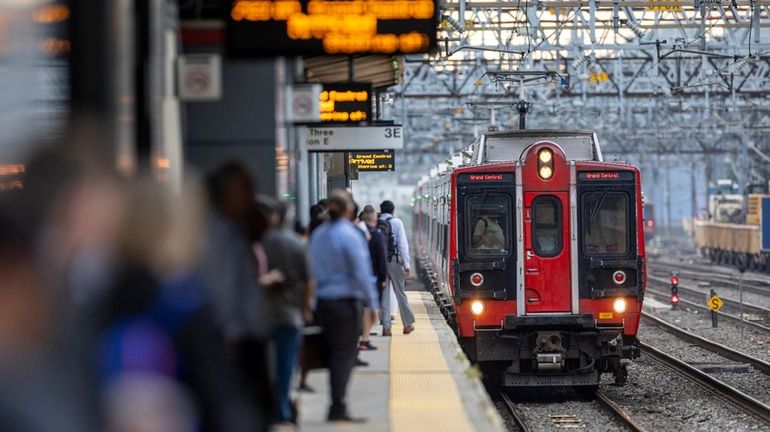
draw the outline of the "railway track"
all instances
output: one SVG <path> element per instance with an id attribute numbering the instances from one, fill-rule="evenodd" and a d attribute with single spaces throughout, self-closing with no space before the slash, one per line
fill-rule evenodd
<path id="1" fill-rule="evenodd" d="M 691 300 L 680 297 L 680 305 L 686 305 L 698 310 L 708 311 L 709 309 L 706 307 L 705 302 L 701 303 L 697 303 Z M 758 322 L 746 320 L 742 320 L 746 326 L 765 333 L 770 333 L 770 327 Z M 670 293 L 654 289 L 653 289 L 648 286 L 646 292 L 649 295 L 664 299 L 667 303 L 670 299 Z M 720 311 L 719 313 L 719 317 L 735 322 L 740 322 L 741 320 L 740 316 L 732 313 Z M 747 311 L 744 304 L 744 312 L 748 312 Z M 680 293 L 682 292 L 680 285 Z"/>
<path id="2" fill-rule="evenodd" d="M 739 363 L 749 364 L 755 369 L 765 374 L 770 376 L 770 363 L 764 361 L 755 357 L 748 355 L 729 347 L 709 340 L 679 327 L 655 316 L 647 312 L 642 311 L 642 319 L 647 322 L 655 325 L 683 340 L 712 352 L 723 357 Z"/>
<path id="3" fill-rule="evenodd" d="M 742 308 L 740 302 L 724 296 L 719 296 L 724 302 L 724 309 L 720 311 L 720 315 L 732 315 L 735 319 L 740 320 L 741 308 L 744 315 L 744 322 L 756 324 L 760 330 L 770 331 L 770 309 L 744 301 Z M 708 309 L 705 303 L 709 294 L 706 290 L 689 287 L 680 283 L 679 288 L 680 302 L 689 304 L 691 303 L 703 309 Z M 671 295 L 664 290 L 669 289 L 670 285 L 669 279 L 650 275 L 647 282 L 654 282 L 656 287 L 662 287 L 653 291 L 660 295 Z M 699 304 L 691 299 L 702 299 L 703 303 Z M 751 319 L 746 319 L 748 313 Z"/>
<path id="4" fill-rule="evenodd" d="M 736 408 L 750 415 L 770 428 L 770 407 L 754 398 L 684 362 L 650 345 L 642 343 L 641 348 L 643 357 L 671 370 L 697 384 L 718 398 Z"/>
<path id="5" fill-rule="evenodd" d="M 690 263 L 674 263 L 655 260 L 650 260 L 648 263 L 648 269 L 654 271 L 677 272 L 679 276 L 692 279 L 712 282 L 717 281 L 726 285 L 732 288 L 738 289 L 739 281 L 739 275 L 732 271 L 724 271 L 726 272 L 715 271 L 714 266 L 709 266 Z M 745 292 L 750 292 L 762 295 L 770 295 L 770 278 L 752 274 L 744 274 L 741 282 Z"/>
<path id="6" fill-rule="evenodd" d="M 621 422 L 624 428 L 636 432 L 646 432 L 646 429 L 627 413 L 625 409 L 613 401 L 600 391 L 597 391 L 595 401 L 600 407 L 610 413 L 614 419 Z M 520 432 L 530 432 L 538 429 L 527 422 L 524 415 L 520 411 L 515 404 L 505 392 L 500 393 L 501 398 L 516 426 Z M 552 414 L 548 416 L 556 427 L 561 428 L 581 428 L 586 427 L 580 418 L 573 414 Z"/>

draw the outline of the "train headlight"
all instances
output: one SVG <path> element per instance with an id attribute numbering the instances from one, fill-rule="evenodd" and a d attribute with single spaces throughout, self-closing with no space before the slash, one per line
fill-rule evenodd
<path id="1" fill-rule="evenodd" d="M 548 163 L 552 160 L 553 156 L 553 152 L 549 149 L 543 149 L 539 152 L 538 156 L 539 160 L 543 163 Z"/>
<path id="2" fill-rule="evenodd" d="M 477 315 L 481 315 L 484 311 L 485 308 L 484 303 L 478 300 L 474 300 L 471 304 L 470 309 L 472 314 Z"/>
<path id="3" fill-rule="evenodd" d="M 553 153 L 551 149 L 547 148 L 543 148 L 538 151 L 538 176 L 543 180 L 549 180 L 553 175 L 554 170 L 553 167 Z"/>
<path id="4" fill-rule="evenodd" d="M 613 301 L 613 309 L 615 313 L 622 313 L 626 312 L 628 306 L 626 300 L 622 298 L 618 298 Z"/>
<path id="5" fill-rule="evenodd" d="M 553 174 L 553 169 L 549 166 L 541 166 L 539 170 L 539 175 L 543 180 L 547 180 L 551 178 Z"/>

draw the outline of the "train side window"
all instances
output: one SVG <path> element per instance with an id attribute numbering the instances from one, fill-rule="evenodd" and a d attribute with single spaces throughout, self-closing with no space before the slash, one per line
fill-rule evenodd
<path id="1" fill-rule="evenodd" d="M 561 203 L 555 196 L 538 196 L 533 201 L 531 206 L 532 212 L 532 218 L 531 233 L 533 249 L 538 256 L 547 258 L 556 256 L 560 254 L 563 248 L 562 233 L 562 212 Z"/>
<path id="2" fill-rule="evenodd" d="M 512 225 L 510 196 L 502 194 L 486 193 L 467 196 L 465 201 L 466 219 L 469 223 L 466 226 L 466 252 L 469 256 L 476 257 L 505 256 L 510 253 L 511 238 L 510 229 Z"/>
<path id="3" fill-rule="evenodd" d="M 582 196 L 583 226 L 583 248 L 585 255 L 627 255 L 629 248 L 628 230 L 629 226 L 629 212 L 628 197 L 626 193 L 605 191 L 587 193 Z"/>

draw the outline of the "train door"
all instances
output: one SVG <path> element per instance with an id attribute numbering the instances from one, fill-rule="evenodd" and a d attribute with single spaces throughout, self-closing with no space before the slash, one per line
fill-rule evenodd
<path id="1" fill-rule="evenodd" d="M 570 235 L 569 192 L 524 192 L 524 263 L 525 313 L 570 313 L 572 294 L 571 286 Z"/>

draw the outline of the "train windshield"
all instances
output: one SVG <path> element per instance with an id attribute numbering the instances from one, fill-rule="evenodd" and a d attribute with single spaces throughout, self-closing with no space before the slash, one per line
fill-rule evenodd
<path id="1" fill-rule="evenodd" d="M 628 240 L 629 220 L 628 197 L 625 193 L 604 191 L 583 194 L 582 201 L 584 228 L 584 254 L 589 255 L 602 255 L 606 254 L 617 255 L 627 255 L 629 239 Z"/>
<path id="2" fill-rule="evenodd" d="M 467 226 L 466 249 L 469 256 L 483 257 L 507 255 L 510 251 L 511 205 L 509 195 L 486 193 L 482 195 L 471 195 L 466 197 L 465 207 L 471 223 Z"/>

